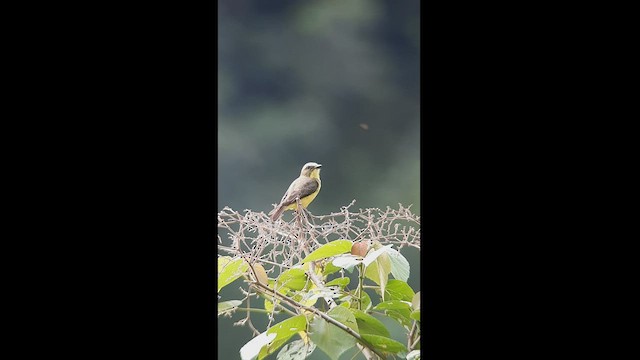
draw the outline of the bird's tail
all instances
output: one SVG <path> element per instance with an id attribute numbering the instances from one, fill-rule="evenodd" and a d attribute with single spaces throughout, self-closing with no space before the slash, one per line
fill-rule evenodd
<path id="1" fill-rule="evenodd" d="M 280 205 L 272 212 L 271 219 L 271 220 L 275 222 L 282 214 L 285 209 L 285 206 L 281 205 Z"/>

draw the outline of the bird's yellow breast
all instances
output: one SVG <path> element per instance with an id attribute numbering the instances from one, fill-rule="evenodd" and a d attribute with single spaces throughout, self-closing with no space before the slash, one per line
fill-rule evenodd
<path id="1" fill-rule="evenodd" d="M 317 173 L 313 177 L 313 172 L 311 178 L 312 178 L 316 179 L 318 183 L 318 187 L 316 191 L 309 195 L 300 199 L 300 201 L 303 207 L 307 208 L 310 203 L 315 199 L 319 192 L 321 187 L 321 182 Z M 294 203 L 286 207 L 285 210 L 295 210 L 297 207 L 297 202 L 294 202 Z"/>

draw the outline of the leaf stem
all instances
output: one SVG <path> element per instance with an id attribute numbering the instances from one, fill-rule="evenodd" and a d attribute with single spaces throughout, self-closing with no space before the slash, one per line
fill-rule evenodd
<path id="1" fill-rule="evenodd" d="M 363 289 L 364 273 L 365 269 L 364 268 L 364 264 L 360 263 L 362 264 L 358 264 L 359 273 L 359 277 L 358 292 L 357 290 L 358 296 L 358 310 L 362 310 L 362 295 Z"/>

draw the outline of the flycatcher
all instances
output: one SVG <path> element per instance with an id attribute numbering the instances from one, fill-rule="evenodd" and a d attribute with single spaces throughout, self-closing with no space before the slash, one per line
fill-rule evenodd
<path id="1" fill-rule="evenodd" d="M 285 210 L 295 210 L 297 207 L 297 199 L 299 198 L 304 209 L 315 199 L 321 188 L 320 173 L 320 169 L 322 165 L 314 162 L 308 162 L 303 167 L 298 178 L 293 181 L 284 195 L 278 206 L 271 213 L 271 220 L 274 221 L 280 217 Z"/>

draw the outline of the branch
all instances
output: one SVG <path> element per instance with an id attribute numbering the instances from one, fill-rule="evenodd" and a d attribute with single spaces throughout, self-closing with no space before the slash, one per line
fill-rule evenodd
<path id="1" fill-rule="evenodd" d="M 410 331 L 408 335 L 407 343 L 407 347 L 411 352 L 411 346 L 414 334 L 414 332 L 416 329 L 416 321 L 414 320 Z"/>
<path id="2" fill-rule="evenodd" d="M 411 346 L 410 345 L 409 351 L 412 351 L 416 346 L 420 340 L 421 335 L 418 335 L 418 336 Z"/>
<path id="3" fill-rule="evenodd" d="M 381 360 L 386 358 L 380 353 L 367 341 L 360 336 L 357 332 L 313 307 L 309 307 L 301 304 L 290 298 L 284 295 L 280 294 L 258 282 L 252 282 L 251 285 L 257 287 L 274 294 L 274 296 L 278 297 L 282 300 L 296 307 L 313 313 L 319 316 L 328 322 L 334 325 L 342 330 L 346 332 L 355 338 L 361 343 L 380 357 Z"/>

